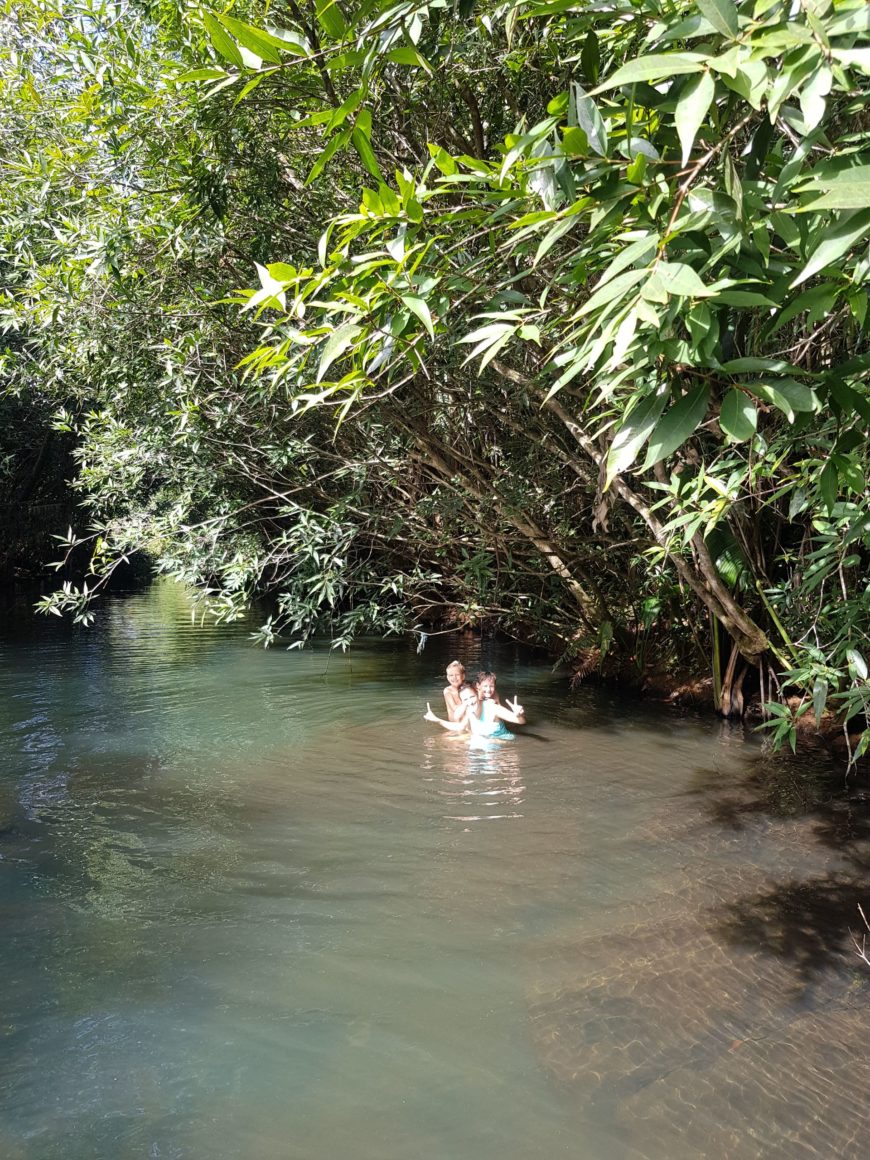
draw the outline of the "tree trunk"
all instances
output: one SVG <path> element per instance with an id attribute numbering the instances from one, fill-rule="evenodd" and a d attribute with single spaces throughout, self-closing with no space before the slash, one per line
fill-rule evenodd
<path id="1" fill-rule="evenodd" d="M 736 642 L 732 647 L 728 665 L 723 680 L 719 708 L 723 717 L 730 719 L 743 719 L 745 708 L 742 686 L 748 669 L 747 661 L 742 656 Z"/>

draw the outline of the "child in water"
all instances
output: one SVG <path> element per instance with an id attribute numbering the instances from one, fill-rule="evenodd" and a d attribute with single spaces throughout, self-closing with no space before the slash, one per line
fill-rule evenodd
<path id="1" fill-rule="evenodd" d="M 507 708 L 488 699 L 490 707 L 484 716 L 483 706 L 475 685 L 465 682 L 459 688 L 458 694 L 461 705 L 461 718 L 454 720 L 445 720 L 438 717 L 433 713 L 429 704 L 423 719 L 437 723 L 447 730 L 458 733 L 468 730 L 474 738 L 514 739 L 514 735 L 506 728 L 505 721 L 514 724 L 525 724 L 524 708 L 516 701 L 506 700 Z"/>
<path id="2" fill-rule="evenodd" d="M 500 698 L 496 688 L 496 674 L 490 671 L 481 671 L 476 674 L 475 683 L 480 699 L 485 705 L 487 701 L 491 701 L 497 704 L 501 704 Z"/>
<path id="3" fill-rule="evenodd" d="M 511 736 L 496 712 L 497 708 L 501 708 L 500 698 L 496 690 L 496 675 L 490 671 L 482 671 L 477 673 L 476 682 L 476 687 L 481 708 L 481 720 L 492 729 L 490 736 Z"/>
<path id="4" fill-rule="evenodd" d="M 460 700 L 459 691 L 465 680 L 465 668 L 458 660 L 454 660 L 446 667 L 446 673 L 448 684 L 443 691 L 445 701 L 447 709 L 448 720 L 457 722 L 464 714 L 465 710 Z"/>

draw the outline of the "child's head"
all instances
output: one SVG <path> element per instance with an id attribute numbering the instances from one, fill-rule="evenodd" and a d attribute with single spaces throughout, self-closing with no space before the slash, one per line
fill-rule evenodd
<path id="1" fill-rule="evenodd" d="M 461 702 L 464 707 L 473 711 L 477 709 L 479 701 L 478 692 L 476 686 L 469 682 L 463 682 L 459 688 L 459 697 Z"/>
<path id="2" fill-rule="evenodd" d="M 465 679 L 465 670 L 463 665 L 458 660 L 454 660 L 446 667 L 446 674 L 449 685 L 455 689 L 459 689 Z"/>
<path id="3" fill-rule="evenodd" d="M 482 671 L 477 674 L 476 683 L 478 693 L 481 700 L 491 699 L 495 695 L 496 678 L 495 673 L 488 671 Z"/>

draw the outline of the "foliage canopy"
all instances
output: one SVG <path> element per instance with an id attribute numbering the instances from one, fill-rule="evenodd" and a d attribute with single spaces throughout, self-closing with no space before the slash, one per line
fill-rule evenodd
<path id="1" fill-rule="evenodd" d="M 279 9 L 241 3 L 221 11 L 167 0 L 122 4 L 9 0 L 0 128 L 9 160 L 0 227 L 0 261 L 10 274 L 3 304 L 5 382 L 15 395 L 52 398 L 78 441 L 76 485 L 89 512 L 94 578 L 45 602 L 86 617 L 92 588 L 127 552 L 148 549 L 163 569 L 201 586 L 221 615 L 232 615 L 259 589 L 277 594 L 277 612 L 262 638 L 288 632 L 296 643 L 326 626 L 340 645 L 362 630 L 420 631 L 483 621 L 559 647 L 584 665 L 687 664 L 691 651 L 712 655 L 721 706 L 735 707 L 746 670 L 757 674 L 776 738 L 793 742 L 795 717 L 828 704 L 847 720 L 867 720 L 869 347 L 865 328 L 870 257 L 870 7 L 861 0 L 505 0 L 501 3 L 290 1 Z"/>

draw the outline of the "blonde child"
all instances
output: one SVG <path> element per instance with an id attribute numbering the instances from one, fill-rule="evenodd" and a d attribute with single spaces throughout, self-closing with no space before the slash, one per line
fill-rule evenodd
<path id="1" fill-rule="evenodd" d="M 465 710 L 460 699 L 459 691 L 465 680 L 465 668 L 458 660 L 453 660 L 447 665 L 446 672 L 448 683 L 443 692 L 449 721 L 458 721 L 464 714 Z"/>

